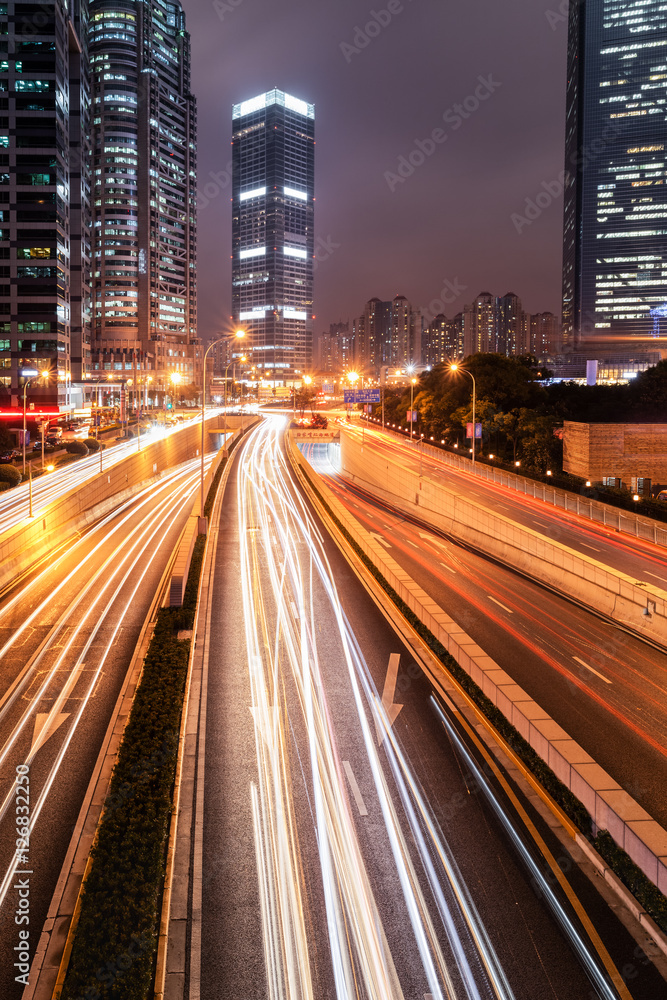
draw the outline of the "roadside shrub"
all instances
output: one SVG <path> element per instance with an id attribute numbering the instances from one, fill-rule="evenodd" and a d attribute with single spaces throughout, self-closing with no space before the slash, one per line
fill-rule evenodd
<path id="1" fill-rule="evenodd" d="M 89 437 L 84 440 L 83 443 L 87 448 L 89 452 L 95 452 L 99 451 L 100 447 L 100 443 L 96 438 Z"/>
<path id="2" fill-rule="evenodd" d="M 76 456 L 84 457 L 89 454 L 89 450 L 85 441 L 81 440 L 68 441 L 64 448 L 68 454 Z"/>
<path id="3" fill-rule="evenodd" d="M 21 472 L 15 466 L 7 464 L 0 464 L 0 483 L 6 483 L 7 485 L 0 488 L 5 489 L 18 485 L 22 479 Z"/>

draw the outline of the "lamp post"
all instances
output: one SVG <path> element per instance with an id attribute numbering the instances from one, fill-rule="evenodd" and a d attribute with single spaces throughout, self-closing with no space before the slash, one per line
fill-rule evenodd
<path id="1" fill-rule="evenodd" d="M 48 380 L 49 374 L 48 370 L 44 370 L 41 374 L 38 370 L 32 369 L 25 369 L 20 373 L 24 377 L 23 400 L 23 436 L 22 441 L 23 463 L 23 473 L 25 476 L 26 466 L 26 448 L 27 400 L 26 395 L 28 384 L 41 378 Z"/>
<path id="2" fill-rule="evenodd" d="M 413 441 L 414 414 L 414 386 L 418 380 L 412 377 L 411 382 L 411 397 L 410 420 L 410 440 Z"/>
<path id="3" fill-rule="evenodd" d="M 201 427 L 200 468 L 200 517 L 202 520 L 200 523 L 200 533 L 203 526 L 204 510 L 205 503 L 204 496 L 204 456 L 206 389 L 206 368 L 207 356 L 210 350 L 219 343 L 236 339 L 242 339 L 246 335 L 244 330 L 238 329 L 233 336 L 227 336 L 219 338 L 211 343 L 205 351 L 203 361 L 202 384 Z M 225 428 L 226 431 L 226 386 L 227 372 L 229 367 L 229 363 L 225 371 L 224 394 Z"/>
<path id="4" fill-rule="evenodd" d="M 472 458 L 473 470 L 475 463 L 475 444 L 476 422 L 475 417 L 476 395 L 476 385 L 474 375 L 468 370 L 455 363 L 450 365 L 450 371 L 454 372 L 461 371 L 471 377 L 473 385 L 472 400 L 472 422 L 473 426 L 472 441 Z"/>

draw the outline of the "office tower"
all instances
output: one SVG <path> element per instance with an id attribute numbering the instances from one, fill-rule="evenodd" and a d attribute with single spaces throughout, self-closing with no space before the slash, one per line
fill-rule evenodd
<path id="1" fill-rule="evenodd" d="M 233 106 L 233 154 L 232 295 L 234 324 L 246 330 L 253 363 L 265 379 L 280 382 L 308 371 L 312 365 L 314 162 L 314 106 L 276 89 Z"/>
<path id="2" fill-rule="evenodd" d="M 93 83 L 94 281 L 93 370 L 132 379 L 137 403 L 170 391 L 170 379 L 186 384 L 198 381 L 199 344 L 196 323 L 196 102 L 190 91 L 190 43 L 181 4 L 170 0 L 121 0 L 92 0 L 90 7 L 90 60 Z"/>
<path id="3" fill-rule="evenodd" d="M 583 0 L 569 5 L 563 267 L 563 338 L 573 348 L 614 344 L 618 350 L 628 341 L 649 347 L 652 337 L 667 335 L 663 316 L 667 316 L 667 208 L 665 204 L 665 102 L 667 98 L 667 9 L 661 0 L 622 3 L 617 0 Z"/>
<path id="4" fill-rule="evenodd" d="M 20 373 L 25 370 L 50 372 L 48 381 L 27 380 L 26 401 L 32 412 L 58 413 L 69 406 L 71 378 L 79 378 L 89 359 L 89 182 L 88 169 L 89 99 L 87 83 L 87 4 L 75 0 L 68 6 L 59 0 L 40 3 L 7 3 L 0 6 L 0 21 L 6 55 L 0 63 L 0 150 L 0 326 L 0 399 L 3 412 L 22 411 L 25 379 Z"/>
<path id="5" fill-rule="evenodd" d="M 517 356 L 525 352 L 522 334 L 522 322 L 523 312 L 521 300 L 513 293 L 509 292 L 496 300 L 496 336 L 495 351 L 506 356 Z"/>

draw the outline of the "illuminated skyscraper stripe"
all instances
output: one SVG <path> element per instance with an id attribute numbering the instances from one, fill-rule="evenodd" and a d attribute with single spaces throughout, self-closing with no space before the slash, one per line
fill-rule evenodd
<path id="1" fill-rule="evenodd" d="M 274 90 L 233 106 L 233 166 L 232 293 L 234 322 L 243 326 L 248 335 L 243 351 L 250 350 L 253 364 L 260 375 L 271 380 L 281 380 L 309 370 L 312 364 L 314 161 L 314 106 L 280 91 Z"/>

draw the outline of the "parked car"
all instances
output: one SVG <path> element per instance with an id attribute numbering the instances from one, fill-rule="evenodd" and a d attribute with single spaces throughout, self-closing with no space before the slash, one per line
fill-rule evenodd
<path id="1" fill-rule="evenodd" d="M 0 463 L 6 464 L 10 463 L 14 460 L 19 457 L 19 452 L 13 449 L 0 453 Z"/>

